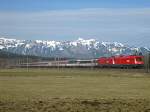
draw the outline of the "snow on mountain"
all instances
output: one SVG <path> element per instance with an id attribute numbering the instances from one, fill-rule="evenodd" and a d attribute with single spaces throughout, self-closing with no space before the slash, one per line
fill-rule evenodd
<path id="1" fill-rule="evenodd" d="M 148 51 L 149 53 L 150 51 L 150 49 L 146 47 L 143 48 Z"/>
<path id="2" fill-rule="evenodd" d="M 102 56 L 107 56 L 125 54 L 123 55 L 129 54 L 133 54 L 136 52 L 143 52 L 147 51 L 148 47 L 146 50 L 143 46 L 143 48 L 132 47 L 125 45 L 121 44 L 123 43 L 113 42 L 101 42 L 97 40 L 93 39 L 87 39 L 87 40 L 80 38 L 78 40 L 72 41 L 58 42 L 60 41 L 33 40 L 21 40 L 4 38 L 0 38 L 0 49 L 14 53 L 20 54 L 24 54 L 40 56 L 51 57 L 61 57 L 80 58 L 96 58 Z"/>

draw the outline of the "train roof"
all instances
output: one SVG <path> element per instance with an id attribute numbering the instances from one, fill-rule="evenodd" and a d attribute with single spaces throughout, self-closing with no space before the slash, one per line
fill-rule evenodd
<path id="1" fill-rule="evenodd" d="M 117 55 L 119 56 L 115 56 L 105 57 L 101 57 L 98 59 L 107 58 L 116 58 L 114 57 L 118 58 L 122 58 L 121 57 L 123 58 L 128 57 L 132 58 L 133 57 L 145 57 L 141 55 Z"/>

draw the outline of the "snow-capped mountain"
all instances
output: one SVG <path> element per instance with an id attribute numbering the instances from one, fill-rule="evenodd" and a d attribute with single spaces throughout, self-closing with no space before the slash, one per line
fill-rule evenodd
<path id="1" fill-rule="evenodd" d="M 119 54 L 125 55 L 129 54 L 133 54 L 141 52 L 143 53 L 147 51 L 149 49 L 142 47 L 144 48 L 133 47 L 126 45 L 121 44 L 123 43 L 111 42 L 101 42 L 97 40 L 93 39 L 83 40 L 85 39 L 79 38 L 78 40 L 72 41 L 67 41 L 61 42 L 55 41 L 37 40 L 20 40 L 14 39 L 0 38 L 0 49 L 14 53 L 27 55 L 31 55 L 49 57 L 60 57 L 79 58 L 96 58 L 102 56 L 121 55 Z"/>

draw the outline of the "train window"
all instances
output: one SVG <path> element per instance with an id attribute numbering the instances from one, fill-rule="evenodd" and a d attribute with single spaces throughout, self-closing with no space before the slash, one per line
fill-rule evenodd
<path id="1" fill-rule="evenodd" d="M 136 58 L 136 61 L 142 61 L 142 58 Z"/>
<path id="2" fill-rule="evenodd" d="M 79 61 L 80 65 L 81 64 L 91 63 L 93 61 L 89 60 L 86 60 L 88 61 Z"/>

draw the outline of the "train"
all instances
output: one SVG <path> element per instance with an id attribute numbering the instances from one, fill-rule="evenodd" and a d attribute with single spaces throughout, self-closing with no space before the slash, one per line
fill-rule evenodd
<path id="1" fill-rule="evenodd" d="M 96 61 L 92 59 L 90 60 L 77 60 L 73 59 L 75 60 L 64 60 L 50 61 L 35 62 L 26 63 L 16 64 L 18 65 L 15 67 L 20 67 L 24 68 L 29 67 L 34 68 L 39 67 L 44 68 L 49 67 L 54 68 L 58 67 L 56 68 L 70 68 L 74 67 L 79 68 L 86 68 L 93 67 L 97 66 L 97 62 L 94 62 Z"/>
<path id="2" fill-rule="evenodd" d="M 144 67 L 144 56 L 131 55 L 125 56 L 127 55 L 121 55 L 119 56 L 103 57 L 102 57 L 95 59 L 88 59 L 86 60 L 80 59 L 64 60 L 50 61 L 35 62 L 25 63 L 18 64 L 17 67 L 35 67 L 33 68 L 40 67 L 51 67 L 68 68 L 76 67 L 81 68 L 91 68 L 89 67 L 94 68 L 94 67 L 101 68 L 108 67 L 125 68 L 139 68 Z"/>
<path id="3" fill-rule="evenodd" d="M 127 67 L 136 68 L 144 67 L 144 56 L 130 55 L 122 55 L 118 56 L 104 57 L 102 57 L 97 60 L 98 64 L 98 66 L 103 67 L 118 67 L 123 68 Z"/>

